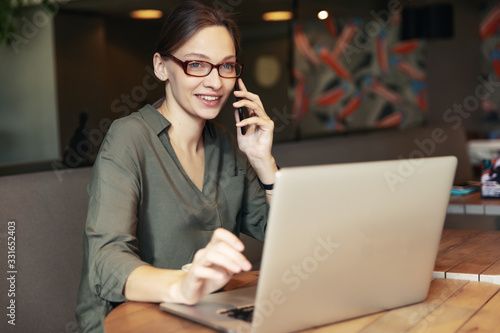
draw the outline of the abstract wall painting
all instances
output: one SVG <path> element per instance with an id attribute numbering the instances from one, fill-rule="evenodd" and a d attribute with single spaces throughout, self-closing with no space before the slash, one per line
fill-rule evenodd
<path id="1" fill-rule="evenodd" d="M 481 50 L 482 64 L 481 75 L 485 81 L 500 81 L 500 33 L 499 29 L 500 23 L 500 4 L 495 1 L 495 3 L 485 8 L 483 18 L 480 24 L 479 30 L 479 34 L 481 42 Z M 489 138 L 494 139 L 500 138 L 500 130 L 498 129 L 500 121 L 500 92 L 497 88 L 493 90 L 487 90 L 480 96 L 476 96 L 480 99 L 480 103 L 484 116 L 484 130 Z"/>
<path id="2" fill-rule="evenodd" d="M 293 119 L 298 132 L 304 137 L 335 133 L 370 130 L 385 128 L 405 128 L 424 125 L 428 111 L 425 60 L 425 41 L 419 39 L 401 40 L 401 14 L 397 13 L 385 21 L 375 17 L 370 19 L 330 17 L 322 21 L 317 20 L 299 21 L 295 24 L 293 35 L 295 47 L 293 73 L 295 81 L 294 94 Z"/>

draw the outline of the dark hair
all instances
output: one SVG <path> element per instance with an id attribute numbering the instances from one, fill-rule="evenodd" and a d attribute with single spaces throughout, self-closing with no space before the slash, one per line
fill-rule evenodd
<path id="1" fill-rule="evenodd" d="M 190 38 L 200 30 L 205 27 L 218 26 L 223 26 L 227 29 L 233 40 L 237 56 L 240 50 L 240 37 L 238 28 L 235 22 L 229 15 L 229 14 L 204 4 L 197 1 L 182 1 L 182 3 L 173 10 L 167 18 L 161 30 L 160 36 L 157 45 L 156 50 L 160 55 L 164 57 L 178 49 Z"/>

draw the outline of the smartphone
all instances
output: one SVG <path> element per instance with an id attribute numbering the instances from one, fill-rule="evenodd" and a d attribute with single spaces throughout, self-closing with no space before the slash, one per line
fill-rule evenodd
<path id="1" fill-rule="evenodd" d="M 241 121 L 245 119 L 246 117 L 246 108 L 242 107 L 238 108 L 237 110 L 239 118 L 239 121 Z M 241 126 L 241 131 L 242 135 L 245 135 L 246 133 L 246 126 L 242 127 Z M 243 98 L 236 97 L 237 102 Z M 238 90 L 237 85 L 236 83 L 234 90 Z"/>

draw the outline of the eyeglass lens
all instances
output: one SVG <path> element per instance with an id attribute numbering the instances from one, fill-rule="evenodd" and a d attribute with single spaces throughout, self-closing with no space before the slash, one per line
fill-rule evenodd
<path id="1" fill-rule="evenodd" d="M 201 76 L 205 76 L 209 74 L 212 69 L 212 65 L 210 63 L 198 61 L 191 61 L 187 63 L 186 70 L 189 75 Z M 218 72 L 221 77 L 225 77 L 232 78 L 239 76 L 241 73 L 241 65 L 237 63 L 225 63 L 217 66 Z"/>

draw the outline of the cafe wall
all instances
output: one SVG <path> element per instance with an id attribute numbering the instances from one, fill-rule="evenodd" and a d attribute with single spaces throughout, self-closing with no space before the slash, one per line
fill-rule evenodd
<path id="1" fill-rule="evenodd" d="M 26 11 L 25 16 L 31 24 L 25 27 L 25 37 L 16 34 L 12 46 L 0 45 L 0 164 L 21 163 L 56 159 L 60 156 L 59 143 L 59 131 L 57 109 L 57 99 L 54 52 L 54 27 L 52 19 L 42 16 L 43 19 L 33 20 L 38 11 Z"/>
<path id="2" fill-rule="evenodd" d="M 158 23 L 140 23 L 129 20 L 121 20 L 87 14 L 59 12 L 55 19 L 55 23 L 42 28 L 22 53 L 8 55 L 4 45 L 0 54 L 0 118 L 0 163 L 23 163 L 56 158 L 60 159 L 78 132 L 82 113 L 86 113 L 84 130 L 87 134 L 79 148 L 81 153 L 87 151 L 96 152 L 111 121 L 136 110 L 145 103 L 151 103 L 161 96 L 163 87 L 151 75 L 151 56 L 158 32 Z M 461 115 L 454 110 L 454 105 L 462 105 L 480 84 L 478 77 L 481 72 L 481 48 L 478 31 L 484 10 L 484 3 L 462 0 L 453 0 L 454 33 L 452 37 L 427 40 L 421 51 L 425 57 L 424 66 L 419 68 L 426 74 L 427 104 L 426 122 L 428 126 L 442 126 L 463 127 L 470 133 L 483 133 L 483 116 L 474 110 Z M 290 39 L 293 28 L 287 24 L 263 23 L 258 26 L 242 26 L 243 42 L 242 60 L 246 66 L 244 76 L 248 88 L 260 96 L 268 113 L 276 124 L 276 142 L 308 138 L 317 134 L 356 135 L 348 131 L 331 134 L 329 123 L 320 121 L 317 112 L 308 113 L 314 123 L 310 130 L 296 131 L 301 126 L 294 122 L 293 113 L 296 93 L 292 78 L 294 57 L 302 56 L 291 48 Z M 333 1 L 331 10 L 337 13 L 339 33 L 351 17 L 361 16 L 365 22 L 372 20 L 370 8 L 350 7 L 350 12 L 341 15 L 341 9 L 335 10 Z M 233 111 L 225 108 L 218 120 L 229 127 L 234 125 Z M 270 69 L 275 79 L 264 83 L 258 74 Z M 325 36 L 329 33 L 322 23 L 315 22 Z M 309 23 L 312 17 L 304 21 L 303 30 L 307 35 Z M 327 113 L 333 118 L 340 108 Z M 348 100 L 349 94 L 339 105 L 343 107 Z M 76 145 L 72 151 L 78 153 Z M 353 10 L 360 11 L 359 16 Z"/>
<path id="3" fill-rule="evenodd" d="M 468 105 L 469 101 L 474 98 L 477 87 L 482 84 L 481 71 L 479 28 L 485 3 L 458 0 L 450 1 L 428 1 L 421 3 L 406 1 L 403 16 L 391 9 L 391 5 L 399 1 L 389 1 L 387 7 L 374 9 L 362 8 L 354 15 L 343 15 L 332 9 L 334 16 L 322 22 L 304 19 L 299 21 L 294 30 L 295 54 L 294 72 L 296 80 L 294 114 L 295 125 L 303 137 L 318 135 L 354 133 L 358 130 L 375 130 L 383 128 L 393 128 L 399 130 L 416 126 L 448 126 L 455 130 L 464 128 L 472 136 L 483 136 L 483 115 L 478 105 Z M 408 37 L 409 28 L 423 31 L 422 36 Z"/>
<path id="4" fill-rule="evenodd" d="M 95 15 L 63 12 L 55 18 L 56 34 L 56 49 L 57 61 L 59 114 L 61 134 L 62 165 L 72 167 L 91 163 L 95 157 L 107 131 L 112 121 L 136 111 L 146 103 L 152 103 L 161 96 L 162 87 L 152 72 L 152 56 L 159 28 L 158 24 L 132 20 L 126 20 Z"/>

